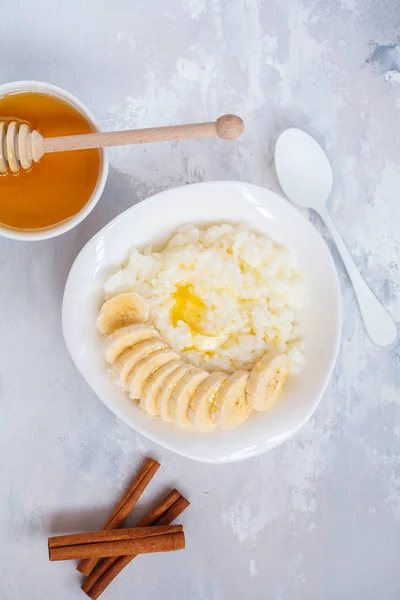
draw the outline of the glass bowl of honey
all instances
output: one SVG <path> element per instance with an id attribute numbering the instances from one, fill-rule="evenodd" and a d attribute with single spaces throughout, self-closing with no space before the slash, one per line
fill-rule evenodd
<path id="1" fill-rule="evenodd" d="M 46 154 L 27 171 L 21 169 L 17 174 L 9 173 L 0 175 L 0 235 L 21 240 L 41 240 L 57 236 L 73 228 L 89 214 L 99 200 L 106 182 L 108 171 L 108 161 L 104 149 L 83 150 Z M 34 81 L 21 81 L 0 85 L 0 121 L 24 123 L 37 130 L 45 137 L 52 137 L 97 132 L 99 129 L 93 116 L 84 104 L 68 92 L 58 87 L 47 83 Z"/>

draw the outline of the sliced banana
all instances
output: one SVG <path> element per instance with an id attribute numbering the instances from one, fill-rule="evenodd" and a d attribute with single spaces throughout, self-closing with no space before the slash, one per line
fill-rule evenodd
<path id="1" fill-rule="evenodd" d="M 224 382 L 228 379 L 227 375 L 221 372 L 214 372 L 201 383 L 190 400 L 188 415 L 190 425 L 202 431 L 206 431 L 214 429 L 216 426 L 211 417 L 211 411 L 213 403 L 219 390 Z"/>
<path id="2" fill-rule="evenodd" d="M 207 371 L 200 369 L 195 369 L 185 374 L 180 380 L 173 391 L 169 405 L 170 412 L 171 412 L 173 421 L 181 428 L 185 428 L 190 426 L 188 415 L 190 401 L 194 393 L 198 387 L 209 375 Z"/>
<path id="3" fill-rule="evenodd" d="M 258 411 L 265 411 L 273 406 L 287 381 L 290 374 L 290 362 L 287 356 L 283 354 L 272 358 L 268 354 L 256 363 L 252 370 L 247 384 L 246 391 L 248 402 L 252 408 Z"/>
<path id="4" fill-rule="evenodd" d="M 146 324 L 135 324 L 117 330 L 105 339 L 104 344 L 104 349 L 106 361 L 111 364 L 126 350 L 132 346 L 142 341 L 153 338 L 161 338 L 158 332 L 152 325 Z"/>
<path id="5" fill-rule="evenodd" d="M 101 334 L 105 335 L 109 335 L 118 329 L 130 325 L 138 323 L 145 323 L 149 315 L 149 308 L 144 298 L 136 293 L 131 292 L 129 293 L 122 293 L 106 301 L 102 307 L 96 321 L 97 327 Z"/>
<path id="6" fill-rule="evenodd" d="M 246 395 L 246 386 L 249 379 L 249 372 L 240 370 L 228 377 L 221 387 L 217 394 L 212 407 L 211 415 L 214 422 L 222 427 L 227 429 L 236 427 L 245 421 L 249 416 L 251 409 L 247 402 Z"/>
<path id="7" fill-rule="evenodd" d="M 155 338 L 136 343 L 132 348 L 125 351 L 113 364 L 112 369 L 121 387 L 125 390 L 130 389 L 130 385 L 131 377 L 136 366 L 140 361 L 155 352 L 169 348 L 161 339 Z"/>
<path id="8" fill-rule="evenodd" d="M 171 410 L 170 403 L 172 395 L 176 387 L 184 375 L 194 370 L 194 367 L 185 363 L 183 363 L 167 377 L 162 387 L 158 394 L 157 402 L 158 408 L 158 413 L 163 420 L 167 422 L 173 422 L 173 417 Z"/>
<path id="9" fill-rule="evenodd" d="M 139 400 L 141 408 L 152 416 L 159 415 L 164 421 L 175 422 L 180 428 L 193 427 L 204 431 L 211 430 L 218 425 L 223 428 L 233 428 L 245 421 L 252 410 L 265 411 L 274 405 L 290 374 L 290 360 L 283 354 L 272 358 L 266 354 L 254 367 L 251 372 L 240 370 L 229 376 L 219 371 L 209 374 L 204 370 L 183 362 L 162 340 L 156 328 L 146 322 L 149 312 L 146 301 L 135 292 L 119 294 L 104 303 L 97 320 L 97 326 L 100 332 L 107 336 L 104 342 L 105 356 L 122 388 L 129 391 L 131 398 Z M 204 351 L 211 351 L 225 340 L 222 336 L 209 336 L 194 334 L 195 348 Z"/>
<path id="10" fill-rule="evenodd" d="M 181 359 L 176 359 L 164 365 L 155 371 L 155 373 L 145 382 L 140 399 L 140 407 L 147 412 L 150 416 L 154 416 L 158 415 L 158 397 L 168 376 L 176 370 L 180 366 L 184 364 Z"/>
<path id="11" fill-rule="evenodd" d="M 135 364 L 133 371 L 129 379 L 129 394 L 132 399 L 140 399 L 145 381 L 159 368 L 168 363 L 180 357 L 166 346 L 165 348 L 150 354 Z"/>

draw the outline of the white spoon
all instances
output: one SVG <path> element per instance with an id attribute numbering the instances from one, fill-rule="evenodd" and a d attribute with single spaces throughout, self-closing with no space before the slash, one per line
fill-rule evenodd
<path id="1" fill-rule="evenodd" d="M 373 294 L 358 271 L 326 208 L 326 202 L 332 188 L 333 179 L 331 167 L 327 157 L 322 149 L 314 139 L 302 130 L 291 128 L 283 132 L 277 140 L 275 151 L 275 162 L 278 179 L 283 190 L 287 196 L 292 202 L 304 207 L 314 209 L 324 221 L 332 235 L 354 288 L 365 327 L 372 341 L 379 346 L 388 346 L 395 340 L 397 333 L 396 325 L 386 310 Z"/>

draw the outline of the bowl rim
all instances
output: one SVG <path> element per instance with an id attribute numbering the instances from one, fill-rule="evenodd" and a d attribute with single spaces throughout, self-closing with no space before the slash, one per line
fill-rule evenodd
<path id="1" fill-rule="evenodd" d="M 98 202 L 103 192 L 108 175 L 109 165 L 107 154 L 103 147 L 100 151 L 101 159 L 100 170 L 96 185 L 91 196 L 83 207 L 78 213 L 58 224 L 44 229 L 28 230 L 12 229 L 0 223 L 0 236 L 15 240 L 26 241 L 36 241 L 48 239 L 58 236 L 72 229 L 86 218 L 87 215 L 91 212 Z M 96 119 L 90 109 L 80 100 L 70 92 L 54 84 L 36 80 L 22 80 L 5 83 L 0 85 L 0 97 L 14 93 L 29 91 L 41 93 L 47 93 L 63 100 L 78 110 L 90 123 L 96 132 L 101 131 Z"/>
<path id="2" fill-rule="evenodd" d="M 273 190 L 250 183 L 236 180 L 216 180 L 218 181 L 201 182 L 190 184 L 190 187 L 210 187 L 216 185 L 225 185 L 244 186 L 251 189 L 262 190 L 273 195 L 276 201 L 290 210 L 303 220 L 306 228 L 312 229 L 326 247 L 326 256 L 332 267 L 337 325 L 335 329 L 330 362 L 322 381 L 313 405 L 290 433 L 286 433 L 283 439 L 278 439 L 266 446 L 250 452 L 243 456 L 232 456 L 218 459 L 196 456 L 182 449 L 172 445 L 167 440 L 160 440 L 158 436 L 147 430 L 143 430 L 140 424 L 134 423 L 107 399 L 107 395 L 94 389 L 75 358 L 74 352 L 70 347 L 66 321 L 66 297 L 75 266 L 80 256 L 85 254 L 92 245 L 96 245 L 100 238 L 119 222 L 145 205 L 168 193 L 177 192 L 182 193 L 189 186 L 185 184 L 161 191 L 135 204 L 115 217 L 93 236 L 80 251 L 71 267 L 66 283 L 62 303 L 62 330 L 65 343 L 72 360 L 80 374 L 95 394 L 111 411 L 134 431 L 162 447 L 186 458 L 209 464 L 219 464 L 244 460 L 260 455 L 291 439 L 295 434 L 299 432 L 315 412 L 321 401 L 331 378 L 337 359 L 340 346 L 343 320 L 342 315 L 342 300 L 338 275 L 334 260 L 329 248 L 316 228 L 296 209 L 294 205 Z"/>

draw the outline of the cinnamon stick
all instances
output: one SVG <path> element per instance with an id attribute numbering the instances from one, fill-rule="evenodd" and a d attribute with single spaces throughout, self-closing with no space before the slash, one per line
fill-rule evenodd
<path id="1" fill-rule="evenodd" d="M 138 554 L 128 556 L 112 557 L 107 558 L 94 569 L 91 574 L 85 581 L 82 586 L 82 590 L 93 600 L 97 600 L 109 585 L 115 578 Z M 173 490 L 153 509 L 140 522 L 137 526 L 162 525 L 168 525 L 184 511 L 190 504 L 188 500 L 182 496 L 177 490 Z"/>
<path id="2" fill-rule="evenodd" d="M 139 500 L 140 497 L 160 466 L 158 462 L 148 457 L 141 469 L 129 487 L 123 495 L 118 503 L 114 508 L 104 526 L 103 529 L 115 529 L 119 527 Z M 77 566 L 77 570 L 86 575 L 90 575 L 96 564 L 97 560 L 94 558 L 81 560 Z"/>
<path id="3" fill-rule="evenodd" d="M 154 552 L 171 551 L 183 548 L 185 544 L 182 525 L 168 525 L 170 526 L 144 527 L 127 529 L 105 530 L 98 532 L 92 532 L 54 537 L 48 539 L 49 557 L 50 561 L 83 558 L 96 558 Z"/>
<path id="4" fill-rule="evenodd" d="M 175 489 L 162 499 L 138 524 L 137 527 L 144 527 L 152 525 L 181 497 L 180 493 Z M 109 557 L 99 564 L 96 567 L 82 585 L 82 590 L 87 594 L 101 576 L 117 562 L 118 558 L 113 557 Z M 134 555 L 129 558 L 129 562 L 137 555 Z M 116 573 L 110 581 L 116 576 Z M 101 590 L 104 591 L 105 588 Z"/>

